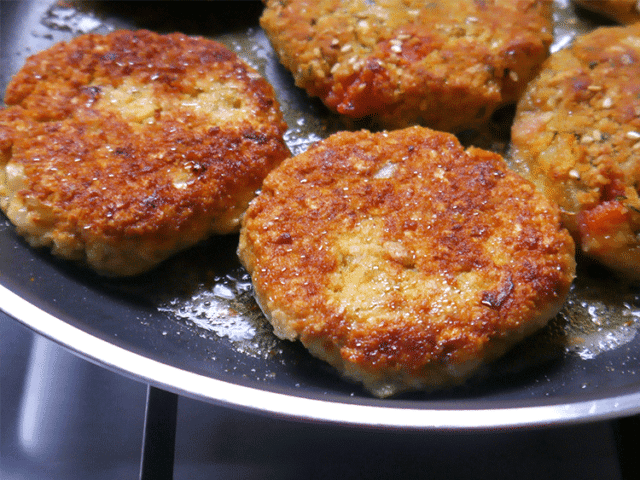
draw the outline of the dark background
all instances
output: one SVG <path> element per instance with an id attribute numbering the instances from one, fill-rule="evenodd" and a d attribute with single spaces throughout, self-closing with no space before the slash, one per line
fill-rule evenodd
<path id="1" fill-rule="evenodd" d="M 174 479 L 179 480 L 222 479 L 257 479 L 264 480 L 369 478 L 373 479 L 464 478 L 572 480 L 617 480 L 621 478 L 612 422 L 601 422 L 571 427 L 464 434 L 412 433 L 361 430 L 294 422 L 237 411 L 179 397 Z M 144 420 L 146 385 L 123 377 L 78 358 L 53 342 L 36 335 L 16 321 L 0 313 L 0 479 L 5 480 L 108 480 L 138 479 Z"/>

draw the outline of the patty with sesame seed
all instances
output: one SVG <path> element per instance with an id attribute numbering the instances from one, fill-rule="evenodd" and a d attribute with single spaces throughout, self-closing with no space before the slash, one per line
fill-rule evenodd
<path id="1" fill-rule="evenodd" d="M 622 27 L 602 27 L 577 39 L 570 48 L 556 52 L 547 60 L 539 77 L 532 81 L 518 106 L 512 130 L 512 156 L 516 168 L 561 207 L 563 222 L 572 233 L 583 253 L 625 275 L 640 279 L 640 25 Z"/>
<path id="2" fill-rule="evenodd" d="M 444 0 L 429 2 L 414 0 L 355 1 L 329 0 L 268 0 L 260 21 L 283 65 L 292 72 L 296 85 L 324 102 L 328 108 L 349 119 L 368 119 L 386 128 L 396 128 L 418 124 L 445 131 L 457 131 L 483 124 L 499 106 L 514 102 L 547 56 L 552 37 L 551 0 L 498 0 L 490 1 L 462 0 Z"/>
<path id="3" fill-rule="evenodd" d="M 269 174 L 259 195 L 252 201 L 243 219 L 238 254 L 251 276 L 257 301 L 273 326 L 276 335 L 287 340 L 299 340 L 314 355 L 330 363 L 347 378 L 361 383 L 373 394 L 382 398 L 408 390 L 430 390 L 460 383 L 528 335 L 543 327 L 560 310 L 575 275 L 574 244 L 568 232 L 560 225 L 559 210 L 528 182 L 508 169 L 501 155 L 474 148 L 464 149 L 453 135 L 416 126 L 389 132 L 341 132 L 315 144 L 305 152 L 286 160 Z"/>
<path id="4" fill-rule="evenodd" d="M 140 274 L 175 253 L 212 235 L 238 231 L 240 218 L 268 172 L 290 154 L 282 138 L 286 127 L 272 88 L 259 74 L 221 44 L 202 38 L 177 34 L 161 35 L 147 31 L 121 31 L 106 35 L 86 34 L 30 57 L 8 86 L 5 97 L 6 107 L 0 111 L 0 208 L 33 247 L 50 247 L 55 255 L 83 263 L 102 274 L 117 276 Z"/>

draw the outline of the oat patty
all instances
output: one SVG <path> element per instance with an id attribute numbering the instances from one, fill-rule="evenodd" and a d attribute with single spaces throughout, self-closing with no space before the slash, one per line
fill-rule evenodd
<path id="1" fill-rule="evenodd" d="M 563 214 L 562 218 L 584 253 L 631 277 L 640 279 L 640 25 L 625 27 L 603 27 L 577 39 L 571 48 L 554 53 L 545 64 L 539 78 L 532 82 L 519 105 L 512 130 L 513 156 L 518 168 L 538 186 L 547 196 L 560 205 Z"/>
<path id="2" fill-rule="evenodd" d="M 483 124 L 498 106 L 515 101 L 547 55 L 552 36 L 550 1 L 522 0 L 477 1 L 473 0 L 443 0 L 434 2 L 390 0 L 372 2 L 365 0 L 267 0 L 261 23 L 283 65 L 292 72 L 297 86 L 318 97 L 331 109 L 349 118 L 371 118 L 390 129 L 419 123 L 440 130 L 455 131 Z"/>
<path id="3" fill-rule="evenodd" d="M 257 300 L 280 338 L 301 341 L 314 355 L 329 362 L 347 377 L 363 383 L 373 394 L 383 397 L 410 389 L 430 389 L 458 383 L 529 334 L 545 325 L 559 310 L 572 282 L 575 267 L 573 239 L 560 225 L 558 209 L 535 190 L 534 186 L 509 170 L 500 155 L 473 148 L 465 151 L 453 135 L 416 127 L 386 133 L 344 132 L 330 136 L 296 157 L 286 160 L 268 176 L 259 195 L 252 201 L 243 220 L 238 256 L 251 274 Z"/>
<path id="4" fill-rule="evenodd" d="M 54 254 L 85 263 L 101 273 L 112 275 L 131 275 L 145 271 L 175 252 L 214 234 L 238 231 L 240 216 L 270 170 L 289 154 L 283 138 L 286 127 L 270 84 L 221 44 L 202 38 L 179 34 L 161 35 L 147 31 L 117 31 L 107 35 L 86 34 L 30 57 L 9 85 L 4 99 L 8 107 L 0 111 L 0 207 L 31 245 L 51 247 Z"/>

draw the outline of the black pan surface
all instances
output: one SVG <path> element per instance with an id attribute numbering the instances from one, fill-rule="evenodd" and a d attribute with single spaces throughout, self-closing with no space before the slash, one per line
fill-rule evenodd
<path id="1" fill-rule="evenodd" d="M 85 358 L 119 373 L 192 398 L 297 420 L 325 422 L 353 426 L 445 431 L 526 427 L 575 423 L 626 416 L 640 412 L 640 337 L 640 287 L 614 278 L 610 273 L 580 259 L 579 275 L 565 309 L 544 329 L 463 386 L 436 393 L 411 393 L 390 399 L 374 399 L 358 386 L 344 381 L 328 366 L 310 356 L 300 345 L 276 339 L 253 300 L 249 278 L 236 259 L 237 235 L 216 237 L 173 258 L 149 274 L 126 280 L 106 279 L 29 247 L 0 213 L 0 309 L 31 328 Z M 0 3 L 1 91 L 29 54 L 88 31 L 107 32 L 116 28 L 148 28 L 161 32 L 178 31 L 206 36 L 224 43 L 261 72 L 274 85 L 290 128 L 286 138 L 294 154 L 304 150 L 309 143 L 342 128 L 359 128 L 366 125 L 344 125 L 293 84 L 291 77 L 279 64 L 257 21 L 263 6 L 258 2 L 90 2 L 55 4 L 49 1 L 4 1 Z M 562 48 L 577 34 L 603 24 L 604 20 L 574 11 L 569 1 L 556 1 L 556 48 Z M 485 132 L 465 132 L 461 141 L 505 152 L 511 110 L 500 111 Z"/>

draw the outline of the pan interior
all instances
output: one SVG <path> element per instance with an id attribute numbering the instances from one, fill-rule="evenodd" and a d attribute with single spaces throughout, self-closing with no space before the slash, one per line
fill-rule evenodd
<path id="1" fill-rule="evenodd" d="M 637 364 L 640 350 L 640 286 L 620 280 L 596 265 L 580 258 L 578 276 L 564 309 L 542 332 L 532 337 L 463 386 L 437 393 L 411 393 L 389 400 L 372 399 L 364 390 L 339 378 L 330 367 L 310 356 L 300 345 L 276 339 L 253 299 L 249 277 L 236 258 L 237 235 L 216 237 L 174 257 L 149 274 L 126 280 L 106 279 L 56 259 L 44 251 L 31 250 L 2 215 L 0 219 L 0 284 L 34 305 L 85 332 L 143 356 L 200 375 L 263 390 L 336 401 L 396 408 L 400 406 L 424 409 L 445 405 L 465 411 L 516 405 L 523 407 L 547 403 L 566 404 L 640 392 Z M 46 4 L 39 2 L 10 2 L 2 4 L 2 57 L 8 67 L 2 74 L 2 91 L 29 54 L 88 31 L 103 33 L 119 28 L 148 28 L 161 32 L 182 31 L 219 40 L 263 74 L 275 88 L 289 127 L 285 140 L 294 154 L 304 151 L 308 145 L 339 130 L 367 127 L 366 123 L 346 125 L 294 85 L 290 76 L 280 65 L 258 24 L 261 2 L 156 2 L 151 10 L 146 2 L 73 2 Z M 603 23 L 602 19 L 577 14 L 569 2 L 558 1 L 555 7 L 555 50 L 568 45 L 574 36 Z M 508 132 L 513 110 L 498 111 L 486 129 L 463 134 L 460 141 L 504 153 L 508 147 Z"/>

